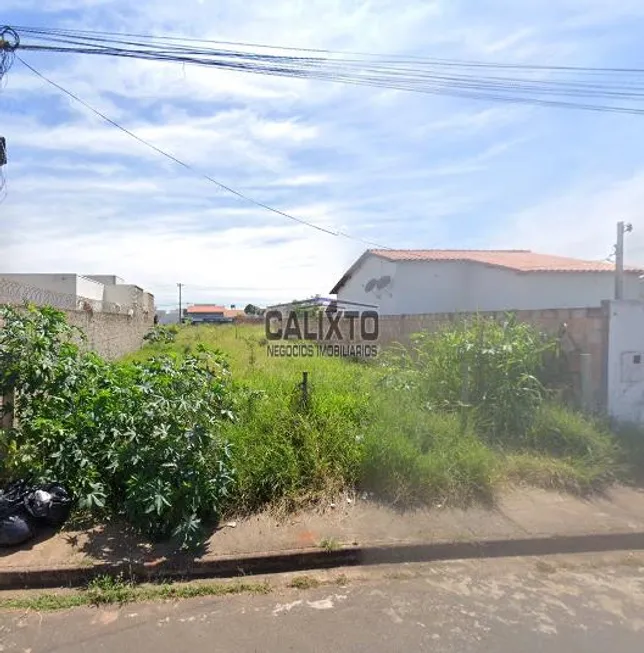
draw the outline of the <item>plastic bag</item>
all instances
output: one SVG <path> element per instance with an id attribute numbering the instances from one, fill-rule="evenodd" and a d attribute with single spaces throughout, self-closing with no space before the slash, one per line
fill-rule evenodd
<path id="1" fill-rule="evenodd" d="M 27 481 L 23 479 L 10 483 L 0 494 L 0 546 L 18 546 L 33 537 L 43 528 L 62 526 L 69 516 L 72 505 L 72 500 L 65 488 L 57 483 L 53 483 L 42 485 L 32 485 Z"/>
<path id="2" fill-rule="evenodd" d="M 25 518 L 19 515 L 12 515 L 0 520 L 0 546 L 17 546 L 29 540 L 34 536 L 34 532 Z"/>

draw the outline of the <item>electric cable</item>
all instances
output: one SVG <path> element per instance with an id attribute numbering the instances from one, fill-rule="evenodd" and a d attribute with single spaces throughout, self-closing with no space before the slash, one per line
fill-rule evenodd
<path id="1" fill-rule="evenodd" d="M 206 174 L 199 171 L 194 167 L 139 136 L 121 125 L 88 103 L 72 92 L 66 89 L 40 72 L 17 55 L 17 59 L 27 68 L 40 78 L 89 110 L 106 122 L 155 152 L 194 174 L 214 184 L 221 189 L 236 196 L 245 201 L 265 210 L 332 236 L 339 236 L 378 248 L 391 249 L 391 248 L 354 236 L 344 232 L 330 229 L 305 220 L 257 200 L 221 182 Z"/>

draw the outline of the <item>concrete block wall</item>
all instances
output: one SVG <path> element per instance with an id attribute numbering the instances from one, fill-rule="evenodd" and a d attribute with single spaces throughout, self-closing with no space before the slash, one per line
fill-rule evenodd
<path id="1" fill-rule="evenodd" d="M 65 311 L 69 324 L 80 328 L 87 336 L 86 348 L 109 360 L 114 360 L 140 349 L 143 343 L 143 338 L 153 326 L 153 312 L 138 312 L 132 316 L 108 313 L 94 313 L 82 311 Z"/>
<path id="2" fill-rule="evenodd" d="M 519 321 L 531 324 L 546 333 L 560 336 L 563 350 L 566 354 L 570 373 L 574 380 L 575 392 L 579 393 L 580 354 L 585 353 L 590 354 L 591 377 L 590 381 L 593 405 L 594 409 L 603 409 L 605 405 L 605 368 L 607 341 L 608 317 L 604 308 L 578 308 L 574 309 L 550 309 L 513 311 Z M 395 343 L 409 345 L 411 335 L 421 332 L 433 332 L 442 327 L 473 317 L 473 313 L 434 313 L 411 315 L 382 315 L 379 319 L 379 334 L 378 343 L 381 350 Z M 508 312 L 488 312 L 477 315 L 501 320 L 506 319 Z M 341 326 L 344 340 L 349 341 L 348 323 L 343 320 Z"/>

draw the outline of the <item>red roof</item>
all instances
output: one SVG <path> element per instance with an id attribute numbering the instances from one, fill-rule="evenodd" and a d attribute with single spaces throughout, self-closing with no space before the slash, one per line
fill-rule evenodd
<path id="1" fill-rule="evenodd" d="M 472 262 L 506 268 L 521 272 L 612 272 L 616 269 L 613 263 L 599 261 L 590 261 L 566 257 L 536 253 L 529 250 L 369 250 L 370 253 L 392 261 L 451 261 Z M 626 268 L 630 271 L 639 272 L 641 268 Z"/>
<path id="2" fill-rule="evenodd" d="M 194 305 L 186 308 L 186 313 L 198 314 L 223 313 L 227 310 L 224 306 L 212 305 Z"/>
<path id="3" fill-rule="evenodd" d="M 566 257 L 537 253 L 526 250 L 398 250 L 373 249 L 365 252 L 350 268 L 330 292 L 336 294 L 368 255 L 374 255 L 393 262 L 402 261 L 441 261 L 468 262 L 508 269 L 519 273 L 540 272 L 615 272 L 615 265 L 611 263 L 602 261 L 590 261 Z M 625 267 L 626 272 L 640 273 L 644 272 L 644 268 Z"/>

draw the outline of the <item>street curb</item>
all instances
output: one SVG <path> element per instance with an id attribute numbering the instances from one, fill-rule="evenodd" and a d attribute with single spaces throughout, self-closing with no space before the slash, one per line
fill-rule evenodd
<path id="1" fill-rule="evenodd" d="M 317 570 L 348 566 L 368 566 L 384 564 L 457 560 L 463 559 L 531 556 L 637 550 L 644 550 L 644 532 L 617 533 L 535 537 L 519 539 L 485 540 L 462 542 L 409 543 L 372 546 L 349 546 L 330 551 L 318 549 L 290 550 L 274 553 L 201 559 L 188 558 L 181 555 L 156 562 L 139 562 L 100 563 L 90 566 L 20 569 L 0 569 L 0 590 L 83 586 L 95 576 L 122 574 L 137 581 L 182 580 L 201 578 L 236 578 L 264 574 Z"/>

